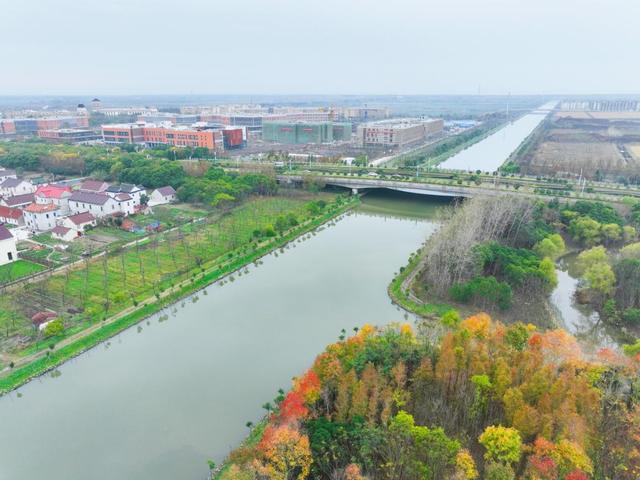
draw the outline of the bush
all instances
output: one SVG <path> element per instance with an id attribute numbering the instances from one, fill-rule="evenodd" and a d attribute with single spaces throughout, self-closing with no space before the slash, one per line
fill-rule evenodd
<path id="1" fill-rule="evenodd" d="M 451 287 L 450 292 L 451 297 L 456 301 L 463 303 L 468 303 L 481 301 L 487 301 L 496 305 L 503 310 L 510 308 L 512 299 L 512 288 L 505 282 L 499 282 L 495 277 L 491 276 L 486 277 L 482 276 L 478 276 L 467 282 L 455 284 Z"/>
<path id="2" fill-rule="evenodd" d="M 52 337 L 60 335 L 64 332 L 64 325 L 61 319 L 55 319 L 48 323 L 44 329 L 44 335 L 47 337 Z"/>
<path id="3" fill-rule="evenodd" d="M 622 314 L 622 318 L 625 323 L 633 325 L 640 325 L 640 308 L 627 308 Z"/>

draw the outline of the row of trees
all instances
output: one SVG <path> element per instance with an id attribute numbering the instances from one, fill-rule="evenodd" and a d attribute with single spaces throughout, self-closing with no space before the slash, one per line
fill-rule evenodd
<path id="1" fill-rule="evenodd" d="M 640 411 L 636 389 L 640 357 L 625 357 L 608 350 L 599 351 L 597 360 L 586 361 L 575 339 L 563 331 L 537 332 L 533 326 L 519 323 L 507 327 L 482 314 L 460 321 L 454 313 L 446 318 L 450 330 L 436 343 L 414 333 L 409 326 L 392 326 L 381 329 L 365 326 L 354 336 L 329 346 L 302 377 L 296 379 L 290 392 L 277 398 L 260 441 L 255 446 L 244 446 L 232 453 L 227 462 L 231 465 L 223 479 L 353 479 L 434 480 L 438 479 L 537 480 L 637 479 L 640 474 Z"/>

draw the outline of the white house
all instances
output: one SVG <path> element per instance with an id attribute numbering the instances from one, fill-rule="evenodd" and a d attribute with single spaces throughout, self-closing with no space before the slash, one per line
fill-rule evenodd
<path id="1" fill-rule="evenodd" d="M 120 212 L 121 205 L 113 198 L 106 194 L 76 191 L 68 198 L 69 208 L 72 214 L 87 212 L 91 213 L 94 217 L 99 218 L 114 214 Z"/>
<path id="2" fill-rule="evenodd" d="M 12 208 L 0 205 L 0 224 L 4 223 L 17 226 L 21 226 L 25 224 L 24 223 L 23 211 L 17 208 Z"/>
<path id="3" fill-rule="evenodd" d="M 75 230 L 78 232 L 84 233 L 86 227 L 91 226 L 96 226 L 97 222 L 95 216 L 88 212 L 82 212 L 62 218 L 59 222 L 59 225 Z"/>
<path id="4" fill-rule="evenodd" d="M 141 186 L 130 184 L 123 183 L 118 185 L 112 185 L 108 187 L 105 193 L 115 198 L 118 194 L 127 194 L 131 196 L 134 202 L 134 207 L 140 204 L 142 195 L 147 193 L 146 192 L 145 188 Z"/>
<path id="5" fill-rule="evenodd" d="M 61 216 L 57 205 L 51 204 L 41 204 L 33 203 L 24 208 L 24 217 L 27 228 L 33 232 L 40 231 L 48 231 L 55 227 L 57 223 L 57 219 Z"/>
<path id="6" fill-rule="evenodd" d="M 69 213 L 68 199 L 72 194 L 71 188 L 68 186 L 51 184 L 38 187 L 34 194 L 35 202 L 39 204 L 46 204 L 51 203 L 57 205 L 60 209 L 60 214 L 65 215 Z"/>
<path id="7" fill-rule="evenodd" d="M 172 203 L 176 198 L 176 191 L 170 186 L 165 186 L 154 190 L 150 195 L 148 204 L 151 206 Z"/>
<path id="8" fill-rule="evenodd" d="M 16 179 L 17 177 L 15 170 L 0 168 L 0 183 L 1 183 L 10 178 L 12 178 Z"/>
<path id="9" fill-rule="evenodd" d="M 52 238 L 68 242 L 72 241 L 81 234 L 76 230 L 59 225 L 56 225 L 51 231 Z"/>
<path id="10" fill-rule="evenodd" d="M 30 182 L 22 179 L 14 178 L 8 178 L 1 183 L 0 184 L 0 195 L 7 197 L 28 194 L 36 192 L 36 187 Z"/>
<path id="11" fill-rule="evenodd" d="M 0 265 L 4 265 L 17 260 L 18 258 L 16 243 L 16 240 L 11 233 L 4 225 L 0 225 Z"/>

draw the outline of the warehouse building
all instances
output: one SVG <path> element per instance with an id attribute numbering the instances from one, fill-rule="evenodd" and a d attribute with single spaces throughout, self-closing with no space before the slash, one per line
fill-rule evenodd
<path id="1" fill-rule="evenodd" d="M 432 119 L 428 120 L 414 119 L 393 119 L 363 124 L 358 127 L 356 136 L 358 144 L 363 147 L 402 147 L 423 141 L 429 137 L 441 133 L 445 124 L 442 119 Z"/>

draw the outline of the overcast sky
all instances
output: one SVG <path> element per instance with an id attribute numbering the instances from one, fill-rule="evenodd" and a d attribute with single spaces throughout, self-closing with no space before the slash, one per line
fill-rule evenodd
<path id="1" fill-rule="evenodd" d="M 215 94 L 402 94 L 603 93 L 640 93 L 640 0 L 191 0 L 0 0 L 1 37 L 0 58 L 0 94 L 131 94 L 192 93 Z"/>

